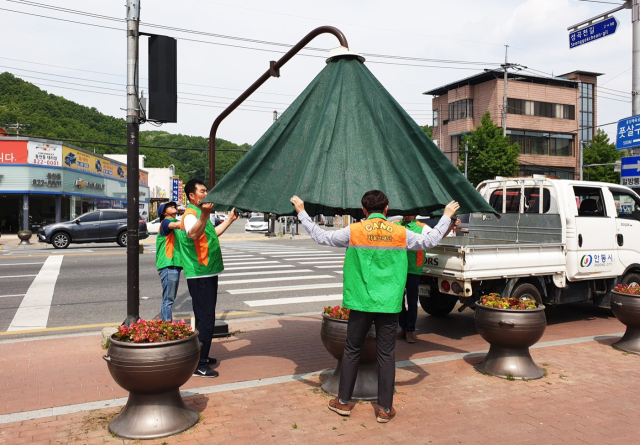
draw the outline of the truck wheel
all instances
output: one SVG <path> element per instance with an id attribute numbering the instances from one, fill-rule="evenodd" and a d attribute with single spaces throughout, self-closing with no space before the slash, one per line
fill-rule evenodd
<path id="1" fill-rule="evenodd" d="M 439 292 L 435 292 L 431 297 L 420 296 L 419 299 L 420 304 L 424 311 L 430 315 L 436 317 L 443 317 L 449 314 L 454 308 L 458 302 L 457 298 L 449 295 L 443 294 Z"/>
<path id="2" fill-rule="evenodd" d="M 640 286 L 640 276 L 636 273 L 630 273 L 626 275 L 625 275 L 621 281 L 621 284 L 631 286 Z"/>
<path id="3" fill-rule="evenodd" d="M 127 246 L 127 232 L 125 231 L 123 231 L 118 235 L 117 242 L 120 246 L 125 247 Z"/>
<path id="4" fill-rule="evenodd" d="M 540 293 L 538 289 L 535 285 L 528 283 L 522 283 L 517 285 L 511 294 L 511 298 L 515 298 L 534 299 L 537 304 L 542 304 L 542 298 Z"/>
<path id="5" fill-rule="evenodd" d="M 70 243 L 70 236 L 63 232 L 59 232 L 55 234 L 51 238 L 54 248 L 59 249 L 64 249 L 68 247 Z"/>

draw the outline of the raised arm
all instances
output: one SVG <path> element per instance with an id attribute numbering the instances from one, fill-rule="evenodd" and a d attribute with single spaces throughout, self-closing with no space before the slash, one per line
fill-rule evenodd
<path id="1" fill-rule="evenodd" d="M 315 242 L 319 244 L 335 247 L 348 247 L 350 239 L 350 231 L 349 227 L 334 231 L 326 231 L 318 227 L 313 221 L 304 209 L 304 202 L 299 197 L 295 196 L 291 198 L 291 200 L 295 207 L 299 220 Z"/>
<path id="2" fill-rule="evenodd" d="M 445 207 L 444 214 L 437 225 L 427 233 L 423 234 L 417 234 L 408 230 L 406 234 L 407 250 L 427 250 L 436 246 L 447 234 L 451 225 L 451 218 L 458 210 L 460 206 L 457 202 L 453 201 Z"/>

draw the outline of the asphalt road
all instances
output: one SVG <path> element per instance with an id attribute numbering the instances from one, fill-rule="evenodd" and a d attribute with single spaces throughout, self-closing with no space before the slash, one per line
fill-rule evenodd
<path id="1" fill-rule="evenodd" d="M 126 250 L 113 244 L 73 245 L 64 250 L 40 249 L 3 251 L 0 255 L 0 333 L 4 337 L 35 335 L 13 326 L 14 335 L 7 332 L 19 317 L 19 309 L 23 314 L 32 306 L 44 306 L 39 299 L 36 304 L 24 298 L 27 293 L 34 294 L 36 279 L 46 278 L 48 265 L 58 257 L 62 256 L 58 275 L 52 286 L 53 293 L 43 329 L 38 329 L 37 335 L 66 333 L 66 327 L 78 332 L 102 329 L 99 325 L 122 322 L 126 315 Z M 224 241 L 225 235 L 231 238 L 243 236 L 244 220 L 239 220 L 221 239 L 225 269 L 219 282 L 217 313 L 226 319 L 315 312 L 319 313 L 324 306 L 340 304 L 342 289 L 342 263 L 345 250 L 316 245 L 312 240 L 279 238 L 264 240 L 264 236 L 252 233 L 246 241 Z M 155 245 L 146 245 L 144 254 L 140 255 L 140 316 L 146 319 L 159 317 L 162 295 L 159 277 L 155 267 Z M 186 280 L 182 275 L 174 308 L 174 319 L 190 318 L 191 306 Z"/>

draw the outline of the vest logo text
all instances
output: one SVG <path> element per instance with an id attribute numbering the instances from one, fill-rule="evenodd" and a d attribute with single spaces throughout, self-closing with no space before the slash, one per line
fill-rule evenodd
<path id="1" fill-rule="evenodd" d="M 369 232 L 373 230 L 379 229 L 380 230 L 384 230 L 390 233 L 394 232 L 393 231 L 392 225 L 384 222 L 375 222 L 371 223 L 368 223 L 364 225 L 365 230 Z"/>

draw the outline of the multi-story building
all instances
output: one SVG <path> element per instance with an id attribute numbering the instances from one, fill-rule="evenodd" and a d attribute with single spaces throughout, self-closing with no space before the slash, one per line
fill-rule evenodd
<path id="1" fill-rule="evenodd" d="M 507 81 L 506 132 L 512 143 L 518 142 L 521 150 L 519 175 L 545 174 L 567 179 L 579 178 L 580 147 L 582 143 L 592 139 L 596 125 L 597 100 L 596 95 L 598 73 L 575 71 L 555 77 L 542 77 L 509 72 Z M 496 125 L 502 126 L 504 87 L 504 72 L 500 70 L 489 70 L 423 93 L 432 96 L 433 122 L 433 139 L 444 153 L 455 163 L 462 161 L 459 149 L 463 134 L 468 133 L 480 125 L 482 116 L 488 111 Z"/>

